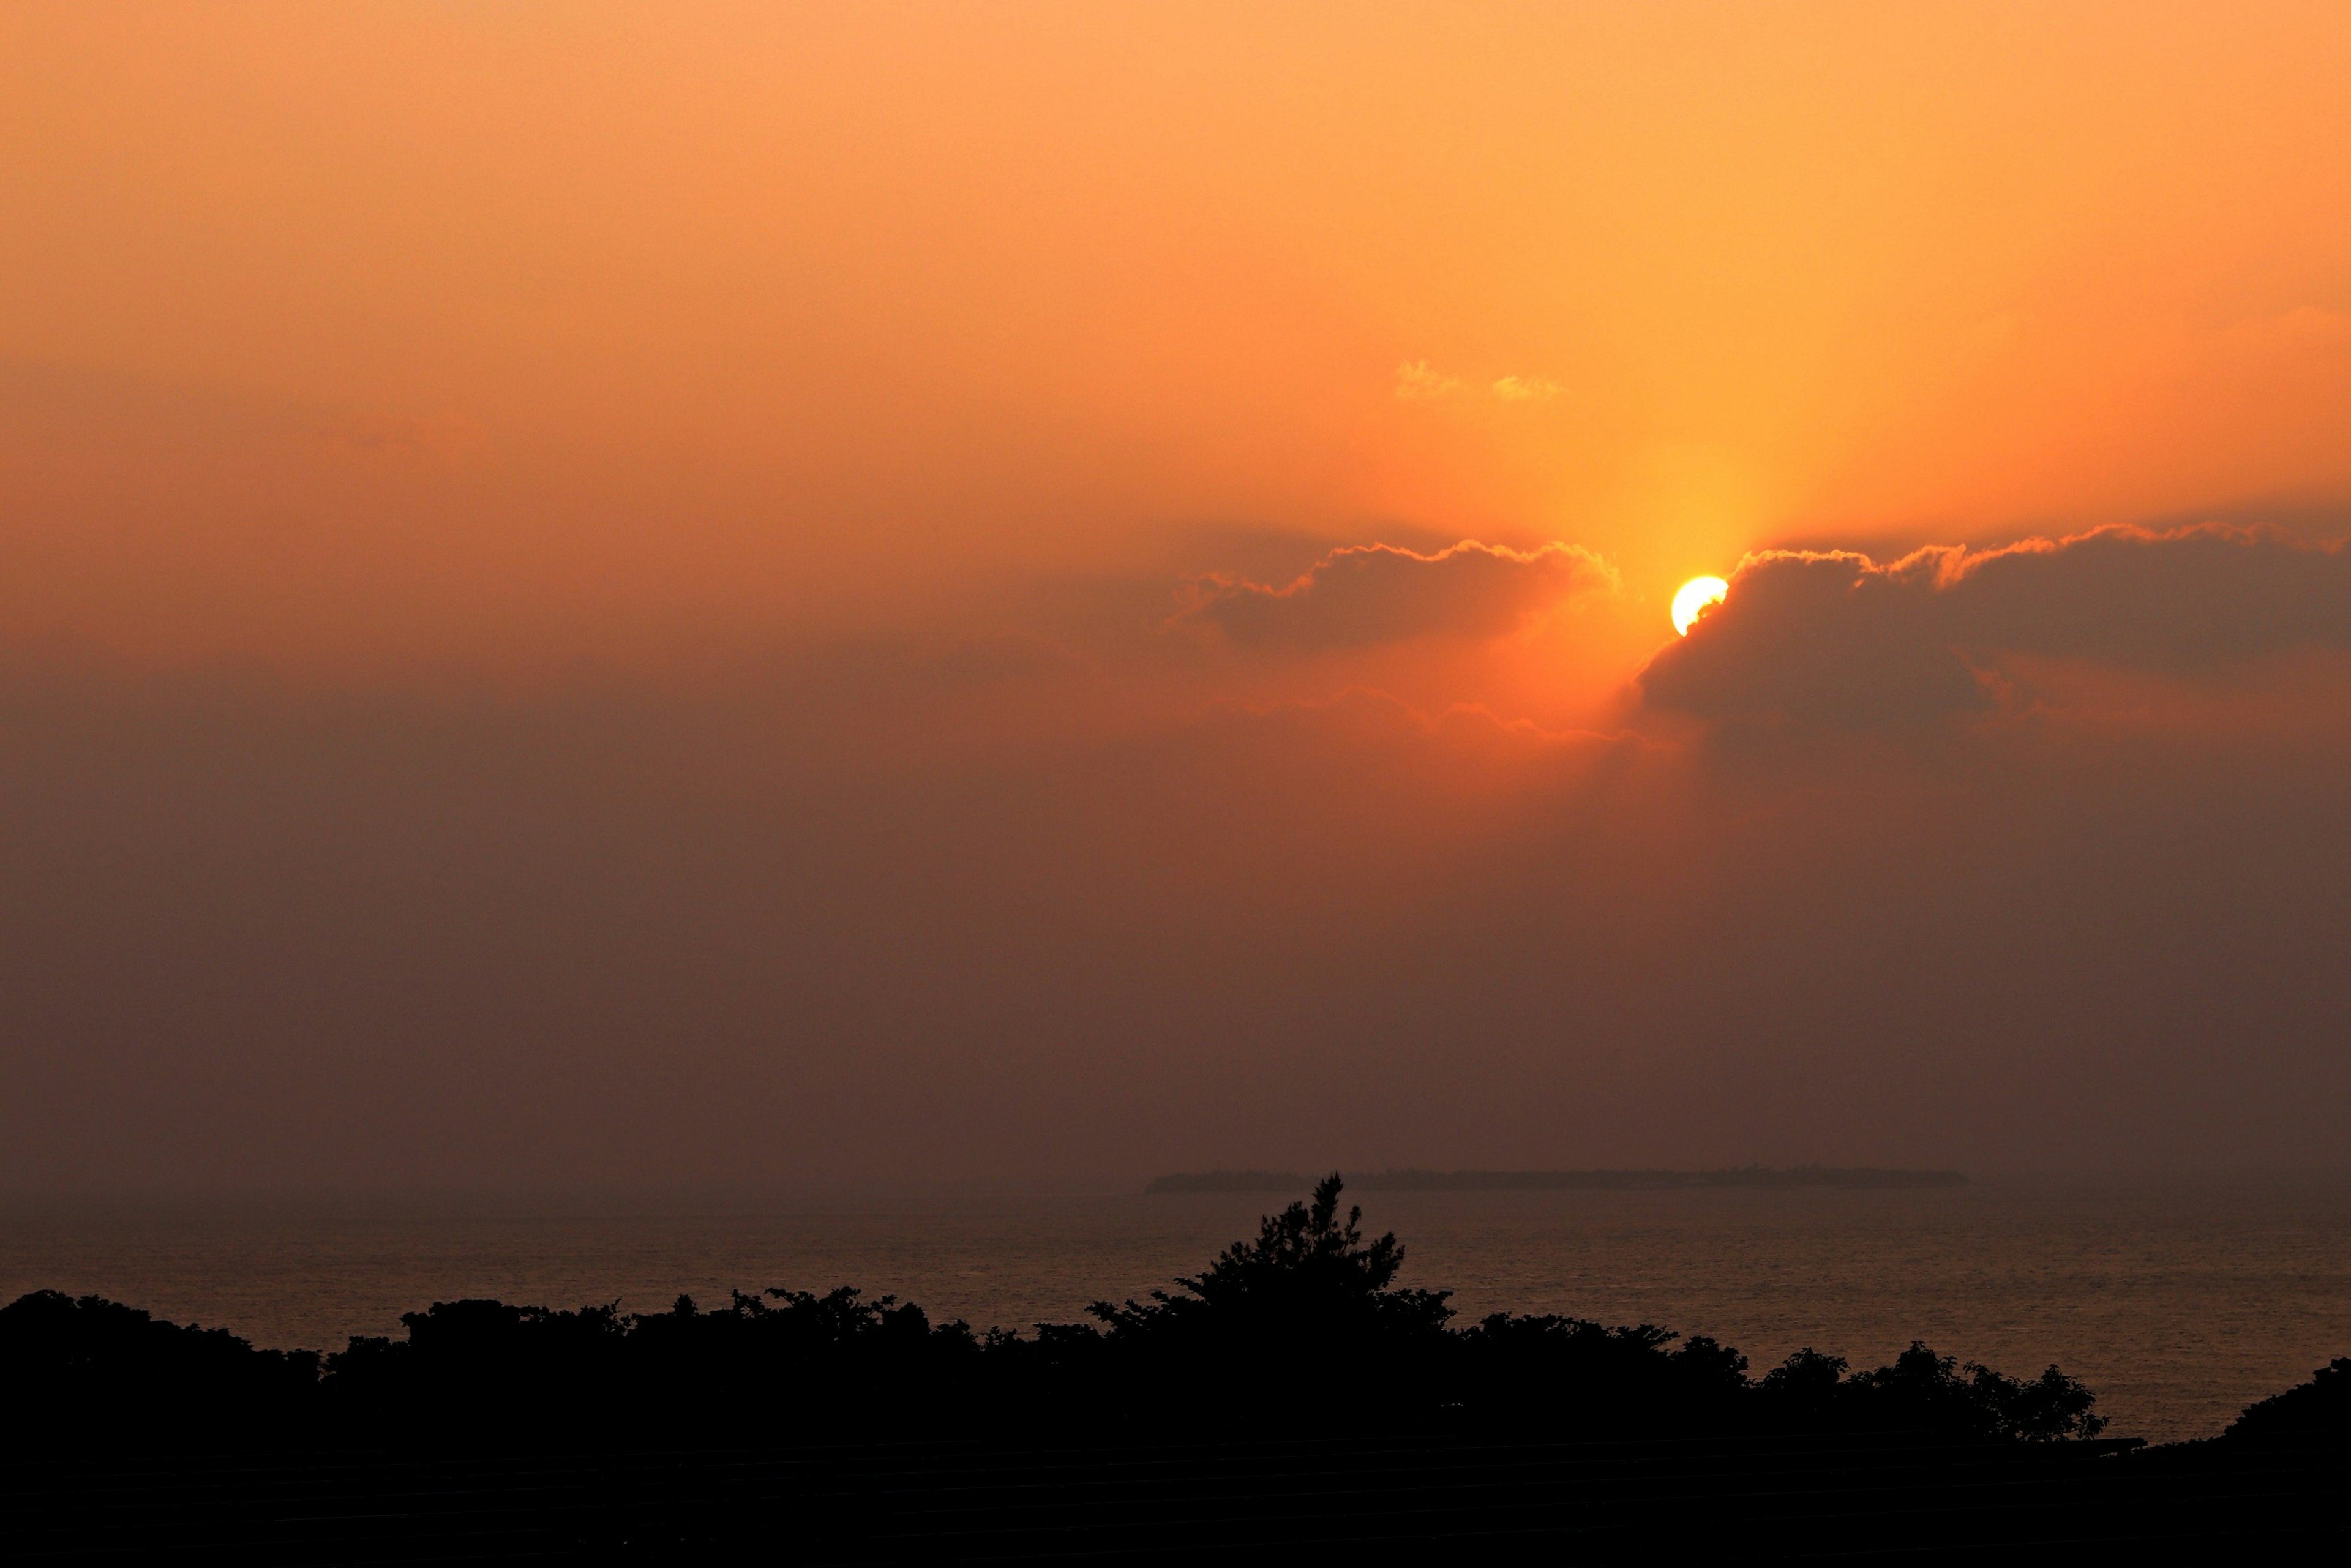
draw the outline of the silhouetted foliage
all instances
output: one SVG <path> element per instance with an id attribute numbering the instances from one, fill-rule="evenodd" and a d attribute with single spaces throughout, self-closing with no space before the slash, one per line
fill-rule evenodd
<path id="1" fill-rule="evenodd" d="M 1808 1348 L 1752 1380 L 1743 1355 L 1708 1338 L 1562 1316 L 1496 1313 L 1456 1328 L 1447 1291 L 1399 1286 L 1405 1251 L 1392 1232 L 1368 1239 L 1335 1174 L 1170 1290 L 1089 1308 L 1090 1322 L 977 1334 L 961 1322 L 935 1325 L 919 1306 L 843 1290 L 742 1294 L 710 1311 L 682 1296 L 665 1312 L 624 1314 L 617 1302 L 565 1310 L 478 1300 L 445 1301 L 403 1317 L 404 1337 L 357 1337 L 334 1355 L 257 1350 L 224 1331 L 175 1326 L 117 1303 L 37 1291 L 0 1311 L 0 1377 L 12 1406 L 195 1436 L 317 1418 L 322 1430 L 415 1441 L 536 1445 L 767 1436 L 989 1432 L 1180 1434 L 1403 1430 L 1445 1426 L 1575 1438 L 1905 1432 L 1945 1441 L 2007 1444 L 2090 1437 L 2103 1427 L 2089 1390 L 2053 1367 L 2025 1382 L 1913 1344 L 1889 1365 L 1861 1373 Z M 2249 1435 L 2341 1427 L 2351 1362 L 2337 1363 L 2310 1385 L 2254 1407 L 2238 1426 Z"/>
<path id="2" fill-rule="evenodd" d="M 779 1409 L 879 1427 L 932 1415 L 966 1391 L 981 1343 L 960 1322 L 935 1329 L 920 1307 L 842 1288 L 823 1295 L 777 1290 L 762 1297 L 736 1292 L 726 1307 L 706 1312 L 682 1295 L 666 1312 L 622 1315 L 615 1303 L 566 1312 L 477 1300 L 436 1303 L 425 1312 L 404 1314 L 407 1339 L 355 1338 L 346 1351 L 326 1358 L 324 1393 L 333 1409 L 377 1423 L 438 1421 L 455 1410 L 505 1423 L 516 1433 L 561 1433 L 583 1419 L 623 1413 L 640 1424 L 685 1419 L 765 1419 Z"/>
<path id="3" fill-rule="evenodd" d="M 1105 1343 L 1095 1355 L 1113 1386 L 1139 1383 L 1146 1392 L 1184 1399 L 1170 1407 L 1197 1414 L 1202 1391 L 1214 1389 L 1214 1412 L 1312 1423 L 1425 1406 L 1437 1382 L 1446 1345 L 1449 1292 L 1395 1287 L 1405 1253 L 1393 1232 L 1365 1240 L 1358 1207 L 1339 1218 L 1340 1178 L 1335 1173 L 1316 1185 L 1310 1203 L 1295 1203 L 1262 1219 L 1257 1238 L 1231 1244 L 1198 1275 L 1178 1279 L 1178 1291 L 1154 1291 L 1148 1302 L 1093 1303 L 1088 1312 L 1103 1325 Z M 1070 1341 L 1063 1355 L 1087 1354 L 1082 1342 Z"/>
<path id="4" fill-rule="evenodd" d="M 2263 1444 L 2299 1442 L 2339 1443 L 2351 1438 L 2351 1357 L 2340 1357 L 2316 1371 L 2310 1381 L 2250 1406 L 2223 1434 L 2235 1442 Z"/>
<path id="5" fill-rule="evenodd" d="M 2043 1440 L 2097 1435 L 2105 1422 L 2090 1413 L 2095 1396 L 2053 1365 L 2032 1383 L 2021 1383 L 1978 1364 L 1959 1364 L 1953 1356 L 1939 1355 L 1915 1341 L 1889 1365 L 1849 1378 L 1848 1391 L 1871 1406 L 1876 1425 L 2000 1440 Z"/>
<path id="6" fill-rule="evenodd" d="M 2154 1531 L 2334 1544 L 2351 1490 L 2335 1448 L 2351 1436 L 2351 1357 L 2245 1412 L 2225 1439 L 2117 1457 L 2087 1387 L 2053 1368 L 2022 1381 L 1917 1344 L 1870 1371 L 1807 1347 L 1754 1378 L 1740 1354 L 1707 1337 L 1561 1315 L 1498 1312 L 1458 1325 L 1446 1292 L 1400 1285 L 1405 1252 L 1392 1233 L 1368 1239 L 1334 1176 L 1167 1291 L 1089 1310 L 1087 1322 L 976 1333 L 886 1296 L 778 1290 L 632 1314 L 616 1301 L 569 1310 L 461 1299 L 404 1315 L 400 1336 L 356 1337 L 336 1355 L 257 1350 L 225 1331 L 178 1326 L 111 1301 L 39 1291 L 0 1310 L 1 1553 L 286 1563 L 576 1558 L 643 1562 L 805 1554 L 854 1562 L 1109 1556 L 1148 1562 L 1329 1553 L 1335 1541 L 1410 1540 L 1489 1556 L 1502 1538 L 1584 1558 L 1917 1553 L 1928 1560 L 2085 1553 Z"/>
<path id="7" fill-rule="evenodd" d="M 1745 1425 L 1742 1401 L 1749 1396 L 1745 1357 L 1705 1336 L 1693 1336 L 1673 1349 L 1677 1335 L 1651 1324 L 1614 1327 L 1569 1317 L 1495 1313 L 1458 1337 L 1463 1375 L 1458 1383 L 1464 1406 L 1504 1421 L 1579 1435 L 1734 1430 Z"/>
<path id="8" fill-rule="evenodd" d="M 1864 1429 L 1911 1430 L 1985 1441 L 2033 1442 L 2095 1437 L 2106 1425 L 2093 1412 L 2095 1395 L 2053 1365 L 2029 1382 L 2010 1378 L 1979 1364 L 1961 1364 L 1915 1342 L 1888 1365 L 1846 1377 L 1846 1361 L 1805 1347 L 1766 1374 L 1756 1387 L 1768 1429 L 1800 1432 Z"/>
<path id="9" fill-rule="evenodd" d="M 1791 1431 L 1820 1431 L 1834 1428 L 1844 1410 L 1844 1398 L 1849 1385 L 1844 1380 L 1849 1364 L 1846 1358 L 1822 1354 L 1808 1345 L 1793 1353 L 1762 1377 L 1757 1390 L 1771 1424 Z"/>
<path id="10" fill-rule="evenodd" d="M 186 1441 L 238 1434 L 255 1423 L 295 1420 L 308 1411 L 321 1361 L 312 1351 L 258 1350 L 227 1331 L 163 1322 L 141 1310 L 91 1295 L 75 1299 L 55 1291 L 37 1291 L 0 1308 L 0 1403 L 20 1425 L 30 1417 L 72 1428 L 89 1427 L 154 1440 Z"/>

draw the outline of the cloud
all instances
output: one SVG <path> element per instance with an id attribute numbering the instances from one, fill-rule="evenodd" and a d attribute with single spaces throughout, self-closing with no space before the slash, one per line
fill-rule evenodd
<path id="1" fill-rule="evenodd" d="M 2165 531 L 2114 526 L 2054 541 L 2036 538 L 1991 551 L 1934 546 L 1884 566 L 1852 552 L 1766 551 L 1742 560 L 1725 602 L 1652 661 L 1638 680 L 1649 706 L 1718 718 L 1765 713 L 1845 726 L 1917 723 L 1995 706 L 2003 655 L 2058 656 L 2170 674 L 2198 673 L 2287 648 L 2351 646 L 2351 559 L 2341 548 L 2307 545 L 2278 530 L 2212 524 Z"/>
<path id="2" fill-rule="evenodd" d="M 1545 378 L 1533 376 L 1505 375 L 1492 382 L 1490 390 L 1497 398 L 1506 402 L 1542 401 L 1557 396 L 1562 390 L 1559 384 Z"/>
<path id="3" fill-rule="evenodd" d="M 1395 381 L 1395 395 L 1401 401 L 1433 401 L 1458 395 L 1468 389 L 1463 382 L 1430 370 L 1426 360 L 1405 361 L 1398 366 Z"/>
<path id="4" fill-rule="evenodd" d="M 1404 402 L 1436 402 L 1471 397 L 1478 390 L 1462 379 L 1433 370 L 1426 359 L 1400 362 L 1394 381 L 1394 396 Z M 1534 375 L 1506 374 L 1489 382 L 1483 390 L 1499 402 L 1509 403 L 1547 401 L 1560 394 L 1563 388 L 1549 378 Z"/>
<path id="5" fill-rule="evenodd" d="M 1313 650 L 1365 646 L 1431 635 L 1489 639 L 1513 631 L 1525 617 L 1570 596 L 1615 580 L 1604 560 L 1582 547 L 1554 542 L 1528 552 L 1465 540 L 1431 555 L 1377 543 L 1333 550 L 1296 580 L 1280 589 L 1215 573 L 1195 581 L 1192 602 L 1176 618 L 1177 623 L 1215 628 L 1236 645 Z"/>

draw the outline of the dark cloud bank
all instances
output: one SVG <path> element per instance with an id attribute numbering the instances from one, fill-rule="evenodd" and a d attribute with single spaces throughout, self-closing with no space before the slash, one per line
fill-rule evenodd
<path id="1" fill-rule="evenodd" d="M 2351 846 L 2351 662 L 2342 657 L 2342 558 L 2271 536 L 2199 529 L 1871 566 L 1855 557 L 1760 557 L 1719 612 L 1649 667 L 1647 700 L 1726 719 L 1809 715 L 1763 765 L 1722 768 L 1707 738 L 1548 735 L 1474 711 L 1420 715 L 1379 694 L 1122 727 L 1052 719 L 1072 661 L 805 653 L 690 692 L 594 681 L 528 697 L 402 688 L 307 692 L 242 674 L 136 677 L 16 655 L 0 671 L 0 1184 L 26 1187 L 694 1182 L 1100 1184 L 1197 1166 L 1717 1164 L 1746 1160 L 2076 1168 L 2344 1166 Z M 2189 677 L 2193 711 L 2039 707 L 2001 695 L 2000 661 L 2029 653 Z"/>
<path id="2" fill-rule="evenodd" d="M 1237 646 L 1304 651 L 1353 648 L 1430 635 L 1482 638 L 1506 634 L 1526 617 L 1563 599 L 1614 580 L 1604 561 L 1579 547 L 1554 542 L 1528 552 L 1466 541 L 1428 555 L 1381 543 L 1335 549 L 1288 586 L 1276 588 L 1219 574 L 1202 578 L 1177 622 L 1217 630 Z"/>
<path id="3" fill-rule="evenodd" d="M 2351 559 L 2340 548 L 2310 546 L 2275 530 L 2212 525 L 2158 533 L 2126 526 L 1978 553 L 1957 548 L 1924 549 L 1886 566 L 1852 552 L 1765 552 L 1742 562 L 1729 597 L 1644 672 L 1640 682 L 1648 703 L 1715 719 L 1770 714 L 1847 726 L 1917 723 L 1998 706 L 2003 655 L 2041 655 L 2179 674 L 2205 673 L 2283 650 L 2351 646 Z"/>

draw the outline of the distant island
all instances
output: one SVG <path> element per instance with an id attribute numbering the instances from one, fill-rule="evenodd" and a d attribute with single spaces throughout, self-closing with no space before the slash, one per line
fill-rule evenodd
<path id="1" fill-rule="evenodd" d="M 1348 1183 L 1360 1191 L 1635 1190 L 1719 1187 L 1884 1189 L 1947 1187 L 1966 1185 L 1969 1177 L 1958 1171 L 1825 1166 L 1813 1164 L 1786 1167 L 1746 1166 L 1698 1171 L 1652 1169 L 1427 1171 L 1412 1168 L 1352 1176 Z M 1256 1170 L 1216 1171 L 1160 1176 L 1152 1179 L 1144 1189 L 1148 1194 L 1259 1193 L 1303 1192 L 1314 1186 L 1314 1179 L 1293 1173 Z"/>

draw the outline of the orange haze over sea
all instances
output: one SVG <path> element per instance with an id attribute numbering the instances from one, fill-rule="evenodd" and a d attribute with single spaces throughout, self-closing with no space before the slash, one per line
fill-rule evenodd
<path id="1" fill-rule="evenodd" d="M 0 1182 L 45 1186 L 808 1178 L 860 1158 L 914 1179 L 1101 1180 L 1216 1164 L 2339 1164 L 2343 777 L 2351 738 L 2351 12 L 2337 5 L 948 5 L 348 4 L 9 7 L 0 32 L 0 981 L 19 1014 L 0 1055 Z M 1677 645 L 1667 605 L 1705 573 L 1730 594 Z"/>

